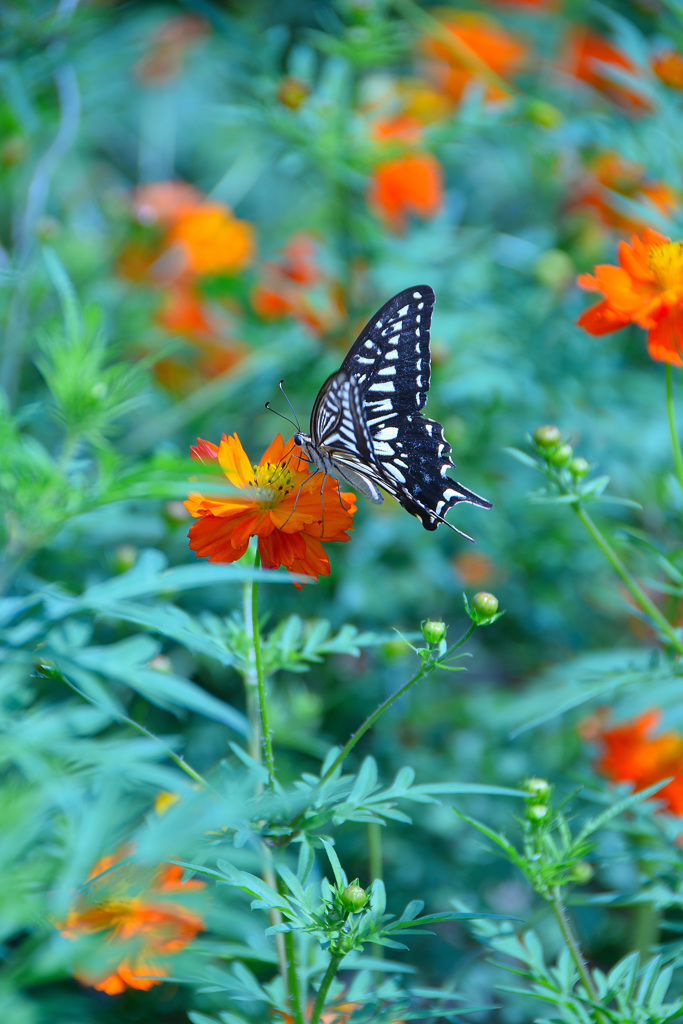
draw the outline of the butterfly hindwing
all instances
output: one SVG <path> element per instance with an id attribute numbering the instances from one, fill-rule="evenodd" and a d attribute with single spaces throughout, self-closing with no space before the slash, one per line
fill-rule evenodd
<path id="1" fill-rule="evenodd" d="M 463 500 L 489 508 L 491 504 L 445 475 L 453 465 L 441 424 L 420 414 L 426 402 L 430 379 L 430 327 L 435 295 L 431 287 L 424 285 L 406 289 L 389 300 L 366 325 L 340 367 L 323 385 L 313 407 L 310 435 L 295 435 L 308 457 L 320 470 L 342 477 L 373 501 L 382 501 L 379 486 L 395 497 L 406 510 L 420 518 L 425 529 L 436 530 L 450 507 Z"/>

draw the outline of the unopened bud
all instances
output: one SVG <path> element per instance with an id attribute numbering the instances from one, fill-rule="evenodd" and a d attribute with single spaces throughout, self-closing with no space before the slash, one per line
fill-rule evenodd
<path id="1" fill-rule="evenodd" d="M 561 438 L 560 430 L 554 425 L 543 425 L 535 429 L 533 435 L 533 439 L 537 446 L 545 450 L 553 449 L 559 445 Z"/>
<path id="2" fill-rule="evenodd" d="M 526 807 L 526 816 L 529 821 L 534 822 L 539 822 L 547 817 L 549 810 L 548 806 L 544 804 L 532 804 Z"/>
<path id="3" fill-rule="evenodd" d="M 479 592 L 474 597 L 472 603 L 472 609 L 478 622 L 481 623 L 486 621 L 494 616 L 498 610 L 499 604 L 498 600 L 493 594 L 486 592 Z"/>
<path id="4" fill-rule="evenodd" d="M 364 907 L 368 897 L 366 892 L 358 883 L 352 883 L 345 888 L 341 894 L 341 901 L 344 906 L 352 912 L 358 912 Z"/>
<path id="5" fill-rule="evenodd" d="M 552 453 L 551 453 L 549 457 L 552 464 L 558 467 L 564 467 L 570 462 L 573 456 L 573 450 L 570 444 L 563 444 Z"/>
<path id="6" fill-rule="evenodd" d="M 278 91 L 278 98 L 281 104 L 293 110 L 297 109 L 303 104 L 310 94 L 311 90 L 307 82 L 301 79 L 294 77 L 288 77 L 281 82 Z"/>
<path id="7" fill-rule="evenodd" d="M 581 457 L 574 457 L 570 462 L 568 466 L 569 471 L 575 478 L 580 479 L 587 475 L 590 470 L 590 466 L 587 460 Z"/>
<path id="8" fill-rule="evenodd" d="M 531 796 L 535 797 L 546 798 L 550 792 L 550 783 L 545 779 L 537 777 L 529 777 L 524 780 L 523 785 L 523 789 L 527 791 Z"/>
<path id="9" fill-rule="evenodd" d="M 594 872 L 592 865 L 588 862 L 584 860 L 576 862 L 572 869 L 572 880 L 580 884 L 587 884 L 593 878 Z"/>
<path id="10" fill-rule="evenodd" d="M 444 622 L 436 620 L 426 620 L 422 625 L 422 631 L 425 641 L 430 644 L 435 644 L 439 643 L 446 637 L 447 627 Z"/>

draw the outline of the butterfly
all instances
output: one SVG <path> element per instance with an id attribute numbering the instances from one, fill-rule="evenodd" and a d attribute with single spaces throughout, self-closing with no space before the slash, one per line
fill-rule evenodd
<path id="1" fill-rule="evenodd" d="M 309 433 L 297 432 L 293 439 L 317 470 L 343 480 L 375 504 L 384 502 L 380 488 L 395 498 L 407 511 L 420 519 L 425 529 L 434 530 L 442 523 L 467 537 L 444 518 L 447 511 L 461 500 L 490 509 L 492 504 L 446 475 L 452 466 L 451 447 L 445 439 L 442 425 L 420 413 L 426 402 L 430 381 L 430 327 L 435 298 L 433 288 L 423 285 L 409 288 L 392 297 L 365 326 L 338 370 L 325 381 L 313 405 Z"/>

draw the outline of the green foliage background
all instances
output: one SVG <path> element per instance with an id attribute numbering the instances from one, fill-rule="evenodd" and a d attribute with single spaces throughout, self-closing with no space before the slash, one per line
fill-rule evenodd
<path id="1" fill-rule="evenodd" d="M 446 190 L 442 212 L 395 235 L 367 204 L 368 181 L 376 155 L 367 128 L 370 87 L 415 74 L 416 11 L 433 5 L 339 0 L 320 2 L 53 3 L 5 2 L 0 57 L 0 318 L 3 324 L 0 489 L 2 515 L 0 885 L 1 1008 L 15 1024 L 49 1021 L 264 1020 L 263 1004 L 240 989 L 233 963 L 245 961 L 260 985 L 273 975 L 264 920 L 236 888 L 213 886 L 206 931 L 181 958 L 175 979 L 146 993 L 107 997 L 72 980 L 72 951 L 56 927 L 97 859 L 131 840 L 143 861 L 174 859 L 214 867 L 219 856 L 257 874 L 249 776 L 233 745 L 247 746 L 243 675 L 250 668 L 241 611 L 248 568 L 209 566 L 192 558 L 178 504 L 186 494 L 189 444 L 236 431 L 255 462 L 282 424 L 263 409 L 282 379 L 303 423 L 321 382 L 337 367 L 359 327 L 392 293 L 424 280 L 436 289 L 430 415 L 443 422 L 464 485 L 492 499 L 495 509 L 457 508 L 451 517 L 491 563 L 484 587 L 495 592 L 506 615 L 471 639 L 466 674 L 434 673 L 386 714 L 353 754 L 353 771 L 371 755 L 383 788 L 408 764 L 419 784 L 517 787 L 527 774 L 550 779 L 562 800 L 583 786 L 570 815 L 595 814 L 613 799 L 576 727 L 586 711 L 608 703 L 617 721 L 658 705 L 668 726 L 683 728 L 679 666 L 629 604 L 613 572 L 566 505 L 528 502 L 534 471 L 509 456 L 541 422 L 551 421 L 634 508 L 605 504 L 594 513 L 634 572 L 653 588 L 668 580 L 662 602 L 675 626 L 680 616 L 682 495 L 673 475 L 662 366 L 649 360 L 641 331 L 592 338 L 573 325 L 585 302 L 574 274 L 613 260 L 617 234 L 590 225 L 568 207 L 573 181 L 586 155 L 608 149 L 645 164 L 649 175 L 682 189 L 681 97 L 651 74 L 649 56 L 662 42 L 683 46 L 679 4 L 567 2 L 548 12 L 501 4 L 495 15 L 536 53 L 508 104 L 490 105 L 475 83 L 453 115 L 427 129 L 426 146 L 442 163 Z M 331 577 L 297 592 L 280 573 L 260 588 L 278 775 L 284 787 L 319 768 L 326 754 L 414 672 L 414 657 L 394 629 L 416 639 L 421 619 L 445 620 L 453 640 L 466 629 L 462 569 L 467 542 L 445 528 L 430 534 L 391 500 L 379 508 L 360 500 L 351 543 L 330 547 Z M 205 283 L 211 299 L 242 303 L 237 334 L 246 354 L 235 368 L 178 397 L 154 381 L 154 362 L 187 349 L 155 323 L 159 294 L 150 283 L 126 281 L 117 262 L 136 232 L 129 197 L 141 182 L 187 180 L 255 226 L 259 263 L 242 274 Z M 406 796 L 382 833 L 381 860 L 391 913 L 418 898 L 430 913 L 450 908 L 514 918 L 515 928 L 535 927 L 551 963 L 562 945 L 555 924 L 529 886 L 451 806 L 514 836 L 520 800 L 488 794 L 442 795 L 439 803 Z M 607 831 L 591 855 L 594 877 L 576 898 L 576 924 L 591 963 L 607 970 L 621 957 L 658 946 L 675 967 L 680 956 L 680 857 L 672 842 L 679 825 L 647 804 Z M 474 1020 L 525 1021 L 535 1012 L 524 997 L 495 990 L 503 975 L 486 954 L 495 930 L 452 920 L 410 940 L 410 952 L 385 949 L 387 980 L 413 968 L 423 1007 L 427 989 L 460 992 L 465 1004 L 486 1006 Z M 321 264 L 345 297 L 345 314 L 328 335 L 317 338 L 292 319 L 265 323 L 246 304 L 259 272 L 301 228 L 315 233 Z M 587 24 L 607 35 L 639 66 L 652 109 L 638 117 L 554 70 L 567 31 Z M 182 12 L 205 18 L 206 34 L 187 51 L 178 74 L 160 85 L 142 81 L 138 69 L 161 24 Z M 348 877 L 367 885 L 379 862 L 378 840 L 358 808 L 335 824 L 336 851 Z M 311 92 L 299 109 L 285 107 L 277 92 L 288 75 L 306 81 Z M 219 802 L 196 790 L 167 752 L 170 748 L 211 781 Z M 155 815 L 154 800 L 164 790 L 183 797 L 165 816 Z M 665 223 L 650 209 L 651 225 L 680 238 L 680 211 Z M 498 948 L 521 958 L 508 937 Z"/>

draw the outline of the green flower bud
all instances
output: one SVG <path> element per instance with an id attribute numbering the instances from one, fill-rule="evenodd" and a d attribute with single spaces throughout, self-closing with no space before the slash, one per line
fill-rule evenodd
<path id="1" fill-rule="evenodd" d="M 526 110 L 529 120 L 538 124 L 542 127 L 550 129 L 557 127 L 564 119 L 561 111 L 553 105 L 543 100 L 537 99 L 532 99 L 528 102 Z"/>
<path id="2" fill-rule="evenodd" d="M 536 428 L 533 434 L 533 439 L 537 446 L 542 449 L 547 450 L 553 449 L 559 445 L 561 438 L 560 430 L 555 425 L 544 425 Z"/>
<path id="3" fill-rule="evenodd" d="M 138 548 L 133 545 L 128 543 L 120 544 L 115 550 L 114 555 L 114 563 L 115 567 L 118 572 L 124 572 L 132 568 L 136 562 L 138 554 Z"/>
<path id="4" fill-rule="evenodd" d="M 422 623 L 422 631 L 425 641 L 430 644 L 435 644 L 439 643 L 446 637 L 447 627 L 444 622 L 436 620 L 427 620 Z"/>
<path id="5" fill-rule="evenodd" d="M 341 938 L 338 944 L 337 949 L 341 955 L 345 955 L 351 952 L 355 949 L 356 944 L 352 936 L 345 934 Z"/>
<path id="6" fill-rule="evenodd" d="M 568 444 L 563 444 L 549 455 L 549 459 L 552 464 L 558 467 L 562 467 L 567 465 L 573 457 L 573 448 Z"/>
<path id="7" fill-rule="evenodd" d="M 581 457 L 574 457 L 570 462 L 568 466 L 569 471 L 575 478 L 580 479 L 587 475 L 590 470 L 590 466 L 587 460 Z"/>
<path id="8" fill-rule="evenodd" d="M 474 597 L 472 603 L 472 607 L 479 621 L 483 621 L 492 617 L 496 614 L 499 604 L 498 600 L 493 594 L 486 592 L 479 592 Z"/>
<path id="9" fill-rule="evenodd" d="M 529 777 L 524 780 L 522 788 L 528 792 L 532 796 L 544 799 L 549 796 L 551 787 L 547 780 L 539 777 Z"/>
<path id="10" fill-rule="evenodd" d="M 539 256 L 534 265 L 534 273 L 539 282 L 551 288 L 560 290 L 568 286 L 575 279 L 576 271 L 572 258 L 565 252 L 559 249 L 549 249 Z"/>
<path id="11" fill-rule="evenodd" d="M 549 812 L 548 806 L 544 804 L 530 804 L 526 809 L 526 816 L 529 821 L 534 822 L 539 822 L 546 818 Z"/>
<path id="12" fill-rule="evenodd" d="M 576 862 L 572 869 L 572 880 L 580 884 L 586 884 L 593 878 L 594 870 L 591 864 L 584 860 Z"/>
<path id="13" fill-rule="evenodd" d="M 356 882 L 347 886 L 341 894 L 340 898 L 343 905 L 352 912 L 358 912 L 363 908 L 368 898 L 366 891 Z"/>

